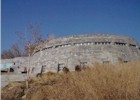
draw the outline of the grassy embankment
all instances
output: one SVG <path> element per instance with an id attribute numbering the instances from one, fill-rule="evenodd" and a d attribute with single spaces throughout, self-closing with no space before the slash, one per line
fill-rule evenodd
<path id="1" fill-rule="evenodd" d="M 21 99 L 21 96 L 25 95 L 23 100 L 139 100 L 140 98 L 140 61 L 135 61 L 135 62 L 124 64 L 120 64 L 110 65 L 112 64 L 102 65 L 97 64 L 92 68 L 88 68 L 79 72 L 70 72 L 66 74 L 64 73 L 57 74 L 49 72 L 50 73 L 45 74 L 41 77 L 35 78 L 30 79 L 29 84 L 30 89 L 25 89 L 25 87 L 23 83 L 19 85 L 10 85 L 6 88 L 2 90 L 2 96 L 3 100 L 14 100 L 14 99 L 14 98 L 18 98 Z M 17 89 L 22 88 L 18 91 L 20 91 L 20 95 L 13 94 L 14 92 L 10 92 L 11 94 L 10 96 L 8 94 L 7 90 L 9 91 L 13 86 L 13 91 L 14 91 L 15 86 Z M 13 99 L 11 99 L 12 95 L 13 95 Z M 6 96 L 10 97 L 9 98 L 4 97 Z M 18 100 L 19 99 L 15 99 L 15 100 Z"/>

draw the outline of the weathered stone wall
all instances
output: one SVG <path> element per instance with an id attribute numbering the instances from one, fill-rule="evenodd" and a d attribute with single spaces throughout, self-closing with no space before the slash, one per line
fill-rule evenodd
<path id="1" fill-rule="evenodd" d="M 12 65 L 10 67 L 11 67 L 14 68 L 15 73 L 21 73 L 21 71 L 24 71 L 25 66 L 26 67 L 28 67 L 28 62 L 29 58 L 27 57 L 15 57 L 17 58 L 9 59 L 1 59 L 1 66 L 2 68 L 0 69 L 4 69 L 3 70 L 7 68 L 10 68 L 8 67 L 10 66 L 8 66 L 6 65 L 10 63 Z M 5 66 L 2 66 L 3 65 Z"/>
<path id="2" fill-rule="evenodd" d="M 86 63 L 86 65 L 90 65 L 96 62 L 103 63 L 109 62 L 112 63 L 118 62 L 120 60 L 124 62 L 128 62 L 136 59 L 140 59 L 140 52 L 139 45 L 134 39 L 124 36 L 120 36 L 105 34 L 99 34 L 93 35 L 83 35 L 75 36 L 60 38 L 53 40 L 49 41 L 48 43 L 44 44 L 42 48 L 37 50 L 32 56 L 31 59 L 31 63 L 34 68 L 34 71 L 32 72 L 36 73 L 40 72 L 41 68 L 41 66 L 47 66 L 43 68 L 46 71 L 52 71 L 56 72 L 58 70 L 58 66 L 60 63 L 60 66 L 65 66 L 69 68 L 70 70 L 74 70 L 75 69 L 75 65 L 79 65 L 83 63 Z"/>

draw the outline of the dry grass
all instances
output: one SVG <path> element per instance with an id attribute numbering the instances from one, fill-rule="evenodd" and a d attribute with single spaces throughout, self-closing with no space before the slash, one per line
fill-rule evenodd
<path id="1" fill-rule="evenodd" d="M 140 96 L 140 61 L 125 64 L 107 65 L 98 65 L 98 64 L 93 68 L 89 68 L 83 71 L 79 72 L 74 72 L 66 74 L 55 74 L 49 75 L 45 75 L 40 78 L 40 81 L 35 81 L 38 82 L 42 82 L 42 86 L 36 89 L 36 92 L 32 93 L 32 95 L 27 95 L 28 100 L 32 99 L 32 100 L 37 100 L 40 98 L 40 94 L 41 94 L 41 98 L 45 100 L 93 100 L 139 100 Z M 31 98 L 35 96 L 35 98 L 34 99 Z"/>
<path id="2" fill-rule="evenodd" d="M 26 93 L 26 99 L 24 100 L 139 100 L 140 98 L 140 61 L 135 61 L 135 62 L 124 64 L 108 65 L 110 64 L 104 65 L 100 65 L 98 64 L 92 68 L 89 68 L 85 70 L 83 70 L 79 72 L 73 72 L 65 74 L 63 73 L 58 74 L 49 72 L 49 73 L 42 75 L 42 77 L 34 78 L 33 77 L 30 81 L 30 87 Z"/>

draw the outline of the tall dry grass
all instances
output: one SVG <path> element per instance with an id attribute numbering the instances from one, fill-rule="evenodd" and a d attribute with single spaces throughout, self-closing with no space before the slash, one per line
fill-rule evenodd
<path id="1" fill-rule="evenodd" d="M 65 74 L 61 73 L 62 74 L 57 74 L 51 73 L 44 75 L 43 76 L 39 78 L 35 78 L 30 81 L 30 88 L 27 94 L 27 96 L 26 100 L 140 100 L 140 61 L 135 61 L 135 62 L 124 64 L 119 64 L 111 65 L 112 64 L 101 65 L 97 64 L 93 66 L 95 67 L 89 66 L 93 68 L 88 68 L 85 70 L 78 72 L 73 72 Z"/>

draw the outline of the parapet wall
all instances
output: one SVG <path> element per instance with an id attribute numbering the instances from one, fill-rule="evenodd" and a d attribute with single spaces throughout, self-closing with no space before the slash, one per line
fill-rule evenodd
<path id="1" fill-rule="evenodd" d="M 65 37 L 52 40 L 48 42 L 43 45 L 38 46 L 41 47 L 42 50 L 42 48 L 46 49 L 44 48 L 49 49 L 50 49 L 50 48 L 59 45 L 57 46 L 61 45 L 65 45 L 65 44 L 69 45 L 73 45 L 75 43 L 92 42 L 90 43 L 101 42 L 117 42 L 135 45 L 139 47 L 138 43 L 133 39 L 125 36 L 120 36 L 105 34 L 86 34 L 88 35 L 83 35 L 73 36 Z M 36 51 L 40 50 L 40 48 L 39 49 Z M 49 48 L 45 48 L 47 47 Z"/>
<path id="2" fill-rule="evenodd" d="M 128 62 L 136 59 L 140 59 L 140 52 L 139 45 L 134 39 L 124 36 L 120 36 L 105 34 L 93 34 L 89 35 L 82 35 L 67 37 L 60 38 L 53 40 L 52 40 L 45 44 L 41 45 L 39 50 L 38 48 L 32 56 L 31 61 L 32 64 L 35 68 L 34 72 L 40 71 L 40 67 L 44 66 L 44 71 L 58 71 L 58 66 L 62 67 L 66 66 L 67 67 L 71 70 L 74 70 L 75 65 L 81 65 L 79 64 L 86 65 L 91 65 L 96 62 L 103 63 L 114 63 L 119 61 L 120 60 L 124 62 Z"/>

